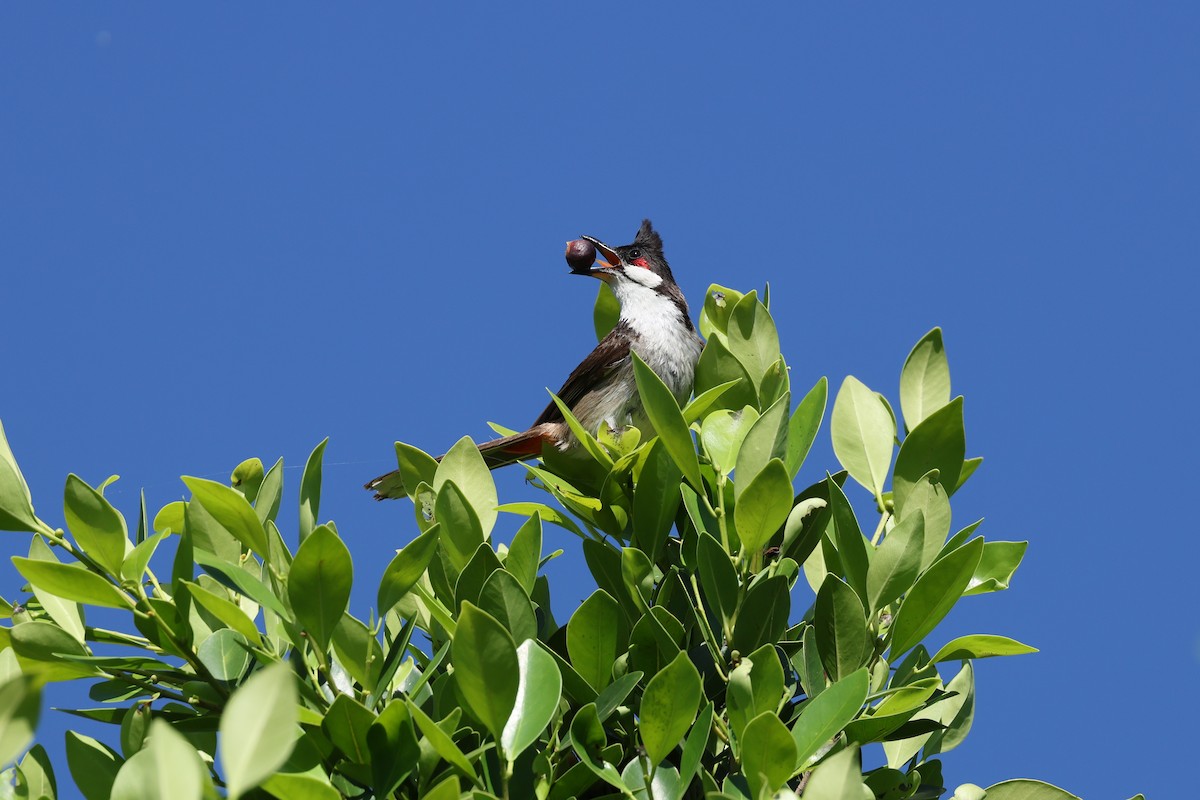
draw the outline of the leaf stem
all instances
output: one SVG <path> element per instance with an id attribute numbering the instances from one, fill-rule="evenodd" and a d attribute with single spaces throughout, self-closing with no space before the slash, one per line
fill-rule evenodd
<path id="1" fill-rule="evenodd" d="M 871 540 L 871 546 L 877 546 L 879 541 L 883 534 L 887 523 L 890 520 L 892 516 L 891 512 L 885 512 L 881 514 L 880 520 L 874 533 Z"/>

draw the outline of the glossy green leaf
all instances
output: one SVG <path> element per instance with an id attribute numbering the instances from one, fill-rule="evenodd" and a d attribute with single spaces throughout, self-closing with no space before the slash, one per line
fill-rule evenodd
<path id="1" fill-rule="evenodd" d="M 70 601 L 112 608 L 131 608 L 132 602 L 109 581 L 81 567 L 49 561 L 14 556 L 11 560 L 21 575 L 39 588 Z"/>
<path id="2" fill-rule="evenodd" d="M 41 620 L 32 620 L 15 626 L 10 630 L 11 645 L 16 654 L 23 674 L 36 675 L 42 682 L 49 682 L 91 677 L 101 674 L 97 668 L 87 663 L 68 660 L 62 656 L 89 656 L 84 646 L 69 633 L 53 623 Z"/>
<path id="3" fill-rule="evenodd" d="M 278 514 L 282 499 L 283 485 L 283 459 L 279 458 L 265 474 L 259 487 L 254 503 L 255 512 L 264 528 L 269 521 L 274 521 Z"/>
<path id="4" fill-rule="evenodd" d="M 394 446 L 398 467 L 398 476 L 388 476 L 393 485 L 381 484 L 380 489 L 387 489 L 383 493 L 388 497 L 399 497 L 412 492 L 423 483 L 433 486 L 438 464 L 434 457 L 411 445 L 401 442 L 395 442 Z"/>
<path id="5" fill-rule="evenodd" d="M 1020 564 L 1029 542 L 992 541 L 985 543 L 982 556 L 968 585 L 965 595 L 975 595 L 1007 589 L 1013 575 Z"/>
<path id="6" fill-rule="evenodd" d="M 710 534 L 704 533 L 700 535 L 697 551 L 700 580 L 708 606 L 720 615 L 727 628 L 731 628 L 738 606 L 739 583 L 736 570 L 730 557 L 719 543 Z"/>
<path id="7" fill-rule="evenodd" d="M 170 725 L 161 720 L 152 720 L 146 746 L 121 766 L 112 784 L 112 800 L 199 800 L 203 795 L 203 786 L 208 783 L 207 773 L 194 746 Z"/>
<path id="8" fill-rule="evenodd" d="M 654 567 L 645 554 L 633 546 L 621 549 L 620 557 L 622 582 L 629 597 L 643 614 L 647 612 L 651 598 L 654 581 Z"/>
<path id="9" fill-rule="evenodd" d="M 639 714 L 639 729 L 646 752 L 652 764 L 658 764 L 674 749 L 687 732 L 695 718 L 698 705 L 702 696 L 700 676 L 687 654 L 682 652 L 648 682 L 642 698 Z"/>
<path id="10" fill-rule="evenodd" d="M 216 678 L 226 681 L 237 681 L 245 671 L 251 661 L 250 645 L 246 637 L 234 630 L 222 628 L 205 637 L 197 649 L 197 657 Z"/>
<path id="11" fill-rule="evenodd" d="M 681 474 L 661 438 L 649 445 L 638 482 L 634 490 L 633 517 L 633 545 L 646 552 L 652 561 L 657 562 L 663 553 L 681 501 L 680 488 Z"/>
<path id="12" fill-rule="evenodd" d="M 862 534 L 857 518 L 849 501 L 842 489 L 831 477 L 827 477 L 827 487 L 831 516 L 834 524 L 832 531 L 839 559 L 848 583 L 864 601 L 868 597 L 866 585 L 870 561 L 867 543 Z"/>
<path id="13" fill-rule="evenodd" d="M 786 463 L 789 475 L 794 478 L 804 462 L 821 425 L 827 404 L 828 380 L 823 376 L 802 399 L 790 418 L 787 444 Z"/>
<path id="14" fill-rule="evenodd" d="M 514 535 L 504 563 L 505 569 L 516 578 L 527 594 L 532 593 L 536 580 L 541 557 L 543 541 L 543 531 L 541 515 L 535 512 L 528 519 L 517 531 Z"/>
<path id="15" fill-rule="evenodd" d="M 32 585 L 33 593 L 51 619 L 64 630 L 81 643 L 85 641 L 85 631 L 83 607 L 77 603 L 60 597 L 45 589 Z M 55 564 L 60 563 L 51 548 L 41 536 L 33 536 L 30 543 L 29 558 Z"/>
<path id="16" fill-rule="evenodd" d="M 893 660 L 921 641 L 945 616 L 963 594 L 982 555 L 983 539 L 977 538 L 934 563 L 918 580 L 901 604 L 891 628 L 891 656 Z"/>
<path id="17" fill-rule="evenodd" d="M 907 430 L 912 430 L 933 413 L 949 403 L 951 395 L 951 387 L 948 363 L 944 348 L 941 329 L 936 327 L 921 338 L 907 357 L 901 372 L 900 383 L 900 402 Z"/>
<path id="18" fill-rule="evenodd" d="M 924 519 L 924 542 L 921 557 L 922 571 L 936 560 L 949 534 L 952 520 L 951 507 L 944 488 L 937 481 L 937 473 L 928 473 L 912 489 L 907 501 L 904 513 L 897 516 L 898 523 L 903 523 L 908 516 L 920 510 Z"/>
<path id="19" fill-rule="evenodd" d="M 258 458 L 251 458 L 243 461 L 231 472 L 230 485 L 242 492 L 249 502 L 255 504 L 259 491 L 265 476 L 264 463 Z"/>
<path id="20" fill-rule="evenodd" d="M 201 565 L 206 571 L 220 582 L 233 588 L 240 593 L 250 598 L 256 603 L 282 617 L 290 617 L 290 614 L 278 597 L 256 576 L 244 568 L 227 562 L 197 548 L 192 554 L 195 563 Z"/>
<path id="21" fill-rule="evenodd" d="M 64 491 L 64 515 L 71 532 L 83 550 L 103 566 L 112 574 L 119 575 L 128 539 L 126 520 L 107 500 L 103 495 L 74 474 L 69 474 Z"/>
<path id="22" fill-rule="evenodd" d="M 463 437 L 455 443 L 442 459 L 437 468 L 433 487 L 440 497 L 445 484 L 453 482 L 478 519 L 482 537 L 486 539 L 494 527 L 498 514 L 497 509 L 498 501 L 494 480 L 478 448 L 469 437 Z"/>
<path id="23" fill-rule="evenodd" d="M 797 746 L 787 728 L 773 711 L 765 711 L 752 719 L 745 727 L 741 742 L 742 770 L 751 788 L 752 797 L 770 796 L 794 774 L 797 755 Z"/>
<path id="24" fill-rule="evenodd" d="M 625 786 L 614 764 L 605 760 L 601 752 L 605 747 L 607 740 L 602 726 L 598 718 L 595 703 L 588 703 L 576 712 L 569 729 L 569 738 L 573 748 L 580 759 L 593 773 L 611 785 L 623 790 Z"/>
<path id="25" fill-rule="evenodd" d="M 332 647 L 337 660 L 351 677 L 362 686 L 367 687 L 375 686 L 384 660 L 384 654 L 374 632 L 363 622 L 348 614 L 344 614 L 335 628 L 331 640 Z"/>
<path id="26" fill-rule="evenodd" d="M 352 763 L 365 765 L 370 763 L 370 751 L 368 741 L 368 731 L 376 719 L 374 714 L 350 695 L 339 694 L 330 705 L 321 723 L 321 729 L 331 742 Z"/>
<path id="27" fill-rule="evenodd" d="M 647 415 L 656 432 L 682 474 L 692 486 L 698 488 L 702 485 L 695 445 L 690 431 L 680 411 L 679 403 L 662 379 L 633 352 L 632 357 L 636 384 Z"/>
<path id="28" fill-rule="evenodd" d="M 174 501 L 163 506 L 156 515 L 152 524 L 155 531 L 161 532 L 169 529 L 173 534 L 182 532 L 184 524 L 184 514 L 187 503 L 183 501 Z"/>
<path id="29" fill-rule="evenodd" d="M 502 569 L 493 572 L 486 580 L 479 595 L 479 604 L 482 609 L 495 618 L 510 632 L 515 643 L 519 645 L 529 639 L 537 639 L 537 622 L 533 607 L 523 588 L 512 574 Z"/>
<path id="30" fill-rule="evenodd" d="M 742 441 L 736 457 L 736 472 L 735 497 L 740 498 L 741 494 L 771 460 L 786 458 L 787 446 L 788 416 L 790 397 L 785 395 L 764 411 L 752 425 Z"/>
<path id="31" fill-rule="evenodd" d="M 115 778 L 123 763 L 121 756 L 109 746 L 93 738 L 69 729 L 66 733 L 65 751 L 69 769 L 77 787 L 86 800 L 109 800 Z M 0 752 L 0 759 L 8 761 Z M 5 727 L 0 724 L 0 731 Z"/>
<path id="32" fill-rule="evenodd" d="M 757 291 L 752 291 L 739 299 L 730 314 L 726 330 L 729 350 L 743 366 L 757 388 L 767 370 L 780 356 L 780 346 L 776 327 L 767 309 L 758 299 Z"/>
<path id="33" fill-rule="evenodd" d="M 457 484 L 452 481 L 445 481 L 438 492 L 435 503 L 435 518 L 440 527 L 442 541 L 445 551 L 457 570 L 462 570 L 486 539 L 481 523 L 475 510 Z"/>
<path id="34" fill-rule="evenodd" d="M 700 315 L 700 329 L 703 336 L 711 339 L 714 331 L 724 334 L 727 330 L 728 322 L 733 310 L 744 295 L 736 290 L 715 284 L 711 284 L 707 291 Z"/>
<path id="35" fill-rule="evenodd" d="M 131 550 L 121 566 L 120 577 L 125 580 L 134 581 L 140 581 L 159 544 L 170 535 L 167 531 L 150 535 Z"/>
<path id="36" fill-rule="evenodd" d="M 338 535 L 326 525 L 315 527 L 300 546 L 290 570 L 288 580 L 288 597 L 297 622 L 305 629 L 316 647 L 322 650 L 327 649 L 334 629 L 347 607 L 351 590 L 353 568 L 350 553 Z"/>
<path id="37" fill-rule="evenodd" d="M 924 512 L 918 509 L 909 514 L 887 534 L 883 542 L 876 551 L 869 566 L 866 583 L 868 603 L 871 610 L 878 610 L 896 600 L 912 586 L 920 570 L 924 541 Z"/>
<path id="38" fill-rule="evenodd" d="M 2 421 L 0 421 L 0 530 L 35 532 L 47 529 L 35 515 L 28 487 L 14 457 L 5 434 Z"/>
<path id="39" fill-rule="evenodd" d="M 275 797 L 291 800 L 343 800 L 344 795 L 339 791 L 324 777 L 318 777 L 312 773 L 284 773 L 280 772 L 270 776 L 261 783 L 261 787 Z"/>
<path id="40" fill-rule="evenodd" d="M 613 467 L 613 459 L 597 440 L 597 430 L 587 430 L 575 416 L 570 407 L 552 392 L 549 392 L 552 402 L 558 409 L 579 446 L 601 469 L 608 470 Z"/>
<path id="41" fill-rule="evenodd" d="M 458 618 L 451 653 L 457 685 L 470 710 L 487 728 L 493 735 L 499 738 L 514 707 L 517 697 L 519 677 L 519 664 L 515 645 L 511 636 L 497 620 L 470 603 L 464 603 Z"/>
<path id="42" fill-rule="evenodd" d="M 193 502 L 199 504 L 222 528 L 263 559 L 269 555 L 265 532 L 254 510 L 241 493 L 225 485 L 206 479 L 194 477 L 182 477 L 183 481 L 193 493 Z"/>
<path id="43" fill-rule="evenodd" d="M 760 581 L 751 587 L 740 607 L 734 628 L 732 646 L 743 653 L 748 653 L 769 642 L 777 642 L 787 626 L 790 603 L 787 580 L 779 575 Z"/>
<path id="44" fill-rule="evenodd" d="M 623 614 L 617 601 L 605 591 L 598 589 L 583 602 L 572 616 L 567 626 L 567 649 L 573 668 L 598 692 L 611 682 L 613 663 L 622 648 L 621 628 L 624 624 Z"/>
<path id="45" fill-rule="evenodd" d="M 805 800 L 850 800 L 869 796 L 868 792 L 864 789 L 858 750 L 850 748 L 834 754 L 817 766 L 805 787 Z"/>
<path id="46" fill-rule="evenodd" d="M 377 609 L 379 614 L 385 614 L 395 606 L 412 588 L 421 578 L 437 550 L 440 534 L 440 527 L 436 524 L 408 544 L 396 555 L 385 569 L 377 594 Z"/>
<path id="47" fill-rule="evenodd" d="M 516 702 L 500 736 L 500 744 L 510 763 L 535 742 L 557 714 L 562 691 L 562 677 L 553 658 L 538 646 L 535 641 L 526 640 L 516 649 L 519 668 L 519 680 Z"/>
<path id="48" fill-rule="evenodd" d="M 502 570 L 502 565 L 498 557 L 489 544 L 480 544 L 470 560 L 460 573 L 454 588 L 453 602 L 448 604 L 456 608 L 464 601 L 468 601 L 475 605 L 479 605 L 479 597 L 485 583 L 494 572 Z"/>
<path id="49" fill-rule="evenodd" d="M 317 526 L 318 522 L 323 467 L 323 455 L 328 441 L 327 437 L 315 447 L 306 462 L 301 480 L 300 491 L 299 526 L 299 538 L 302 545 Z"/>
<path id="50" fill-rule="evenodd" d="M 603 722 L 625 701 L 643 677 L 644 673 L 636 671 L 621 676 L 608 685 L 605 689 L 596 696 L 595 701 L 598 719 Z"/>
<path id="51" fill-rule="evenodd" d="M 709 337 L 695 369 L 695 390 L 700 396 L 719 386 L 730 385 L 713 405 L 720 408 L 739 409 L 747 405 L 757 406 L 758 400 L 755 384 L 739 361 L 735 358 L 720 337 Z"/>
<path id="52" fill-rule="evenodd" d="M 23 752 L 33 739 L 40 715 L 40 692 L 32 675 L 18 675 L 0 683 L 0 764 L 10 764 Z"/>
<path id="53" fill-rule="evenodd" d="M 470 762 L 448 734 L 431 718 L 409 699 L 408 704 L 409 712 L 420 730 L 425 740 L 443 760 L 455 767 L 465 776 L 472 777 L 476 774 Z M 457 788 L 455 793 L 449 797 L 458 798 Z"/>
<path id="54" fill-rule="evenodd" d="M 191 599 L 231 629 L 241 633 L 249 642 L 258 642 L 259 633 L 255 624 L 242 609 L 240 605 L 196 583 L 181 581 L 179 585 L 186 586 Z"/>
<path id="55" fill-rule="evenodd" d="M 868 655 L 867 624 L 864 608 L 857 594 L 848 585 L 833 574 L 828 574 L 822 584 L 815 603 L 813 621 L 818 646 L 825 672 L 835 681 L 851 674 L 865 664 Z"/>
<path id="56" fill-rule="evenodd" d="M 839 461 L 852 477 L 877 497 L 881 495 L 889 470 L 896 432 L 894 420 L 874 392 L 853 376 L 847 376 L 836 397 L 831 417 L 831 430 L 834 452 Z"/>
<path id="57" fill-rule="evenodd" d="M 709 414 L 702 425 L 700 438 L 706 452 L 716 469 L 722 474 L 727 475 L 731 473 L 736 465 L 737 454 L 746 435 L 759 417 L 758 411 L 752 406 L 748 405 L 739 410 L 720 409 Z"/>
<path id="58" fill-rule="evenodd" d="M 938 481 L 950 496 L 957 489 L 965 455 L 965 438 L 962 397 L 958 397 L 928 417 L 908 434 L 901 446 L 896 462 L 893 479 L 894 500 L 898 515 L 902 515 L 912 489 L 931 470 L 938 470 Z"/>
<path id="59" fill-rule="evenodd" d="M 768 711 L 774 714 L 782 697 L 784 686 L 784 677 L 782 667 L 773 643 L 767 643 L 752 653 L 743 656 L 740 663 L 730 674 L 726 692 L 726 706 L 730 726 L 735 736 L 740 738 L 744 729 L 751 719 L 764 712 Z"/>
<path id="60" fill-rule="evenodd" d="M 685 420 L 690 425 L 698 421 L 705 420 L 711 410 L 718 407 L 718 403 L 726 393 L 738 385 L 739 381 L 735 380 L 730 380 L 707 389 L 699 394 L 686 404 L 682 410 Z"/>
<path id="61" fill-rule="evenodd" d="M 413 720 L 405 702 L 399 700 L 388 703 L 368 729 L 367 738 L 375 792 L 380 797 L 389 797 L 395 789 L 418 765 L 420 749 L 416 736 Z"/>
<path id="62" fill-rule="evenodd" d="M 1081 800 L 1080 798 L 1062 789 L 1045 782 L 1029 779 L 1013 779 L 1000 782 L 986 788 L 986 793 L 987 800 Z"/>
<path id="63" fill-rule="evenodd" d="M 867 698 L 870 680 L 868 670 L 863 668 L 834 683 L 803 707 L 791 731 L 797 750 L 797 760 L 795 766 L 798 770 L 836 734 L 858 715 Z"/>
<path id="64" fill-rule="evenodd" d="M 621 309 L 620 304 L 612 290 L 606 282 L 600 281 L 599 289 L 594 303 L 593 314 L 593 321 L 595 333 L 598 342 L 604 339 L 607 335 L 616 325 L 620 316 Z"/>
<path id="65" fill-rule="evenodd" d="M 976 634 L 955 638 L 939 649 L 932 659 L 934 663 L 955 660 L 1026 654 L 1038 652 L 1038 649 L 1004 636 L 983 634 Z"/>
<path id="66" fill-rule="evenodd" d="M 282 765 L 293 749 L 298 718 L 297 709 L 298 696 L 295 678 L 288 663 L 276 663 L 255 673 L 231 696 L 220 718 L 219 741 L 220 760 L 225 774 L 229 798 L 233 800 L 258 784 Z"/>
<path id="67" fill-rule="evenodd" d="M 785 523 L 792 508 L 793 490 L 790 477 L 782 460 L 774 458 L 751 481 L 741 493 L 734 510 L 734 523 L 745 554 L 759 552 Z"/>
<path id="68" fill-rule="evenodd" d="M 674 798 L 681 795 L 686 787 L 682 785 L 678 771 L 670 763 L 664 763 L 651 770 L 650 780 L 648 780 L 643 763 L 639 758 L 633 758 L 628 761 L 621 773 L 622 782 L 635 797 Z M 649 792 L 646 791 L 649 783 Z"/>

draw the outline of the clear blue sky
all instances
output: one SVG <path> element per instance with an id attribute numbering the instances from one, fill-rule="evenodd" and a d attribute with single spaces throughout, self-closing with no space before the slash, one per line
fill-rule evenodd
<path id="1" fill-rule="evenodd" d="M 357 561 L 356 612 L 365 616 L 381 566 L 414 532 L 408 503 L 374 504 L 358 486 L 391 466 L 395 438 L 439 452 L 464 433 L 486 437 L 486 419 L 521 427 L 592 344 L 593 283 L 566 275 L 562 242 L 584 232 L 623 244 L 647 215 L 661 231 L 673 269 L 695 304 L 711 281 L 747 289 L 769 282 L 795 385 L 852 374 L 895 399 L 899 368 L 910 346 L 933 325 L 944 326 L 956 394 L 965 393 L 969 452 L 987 461 L 956 501 L 956 521 L 985 517 L 989 537 L 1032 541 L 1012 590 L 963 602 L 936 638 L 971 632 L 1002 632 L 1042 648 L 1037 656 L 979 662 L 976 730 L 945 762 L 951 784 L 1037 776 L 1088 797 L 1179 796 L 1193 752 L 1200 636 L 1195 616 L 1197 540 L 1188 498 L 1195 498 L 1198 226 L 1200 214 L 1200 11 L 1193 2 L 942 4 L 675 5 L 406 4 L 338 6 L 237 4 L 183 11 L 177 4 L 7 3 L 0 9 L 0 415 L 44 518 L 61 525 L 61 485 L 71 470 L 93 483 L 119 472 L 110 496 L 133 518 L 140 486 L 153 509 L 184 494 L 179 474 L 221 477 L 248 455 L 298 466 L 318 440 L 330 435 L 322 518 L 335 518 Z M 567 610 L 586 595 L 577 543 L 562 535 L 557 604 Z M 26 551 L 25 535 L 3 541 L 0 594 L 13 599 L 19 585 L 6 557 Z M 800 480 L 834 465 L 826 431 Z M 46 745 L 59 754 L 66 717 L 46 714 Z M 528 496 L 513 470 L 500 477 L 502 498 Z"/>

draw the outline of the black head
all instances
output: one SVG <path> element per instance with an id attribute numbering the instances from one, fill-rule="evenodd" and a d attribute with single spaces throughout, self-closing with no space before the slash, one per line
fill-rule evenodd
<path id="1" fill-rule="evenodd" d="M 648 270 L 662 280 L 652 282 L 666 286 L 676 284 L 663 251 L 663 244 L 660 236 L 654 229 L 649 219 L 644 219 L 633 242 L 627 245 L 612 247 L 590 236 L 581 237 L 593 243 L 608 262 L 608 267 L 601 266 L 593 269 L 590 273 L 602 279 L 610 278 L 618 271 L 642 284 L 652 283 L 644 280 L 639 280 L 638 270 Z"/>

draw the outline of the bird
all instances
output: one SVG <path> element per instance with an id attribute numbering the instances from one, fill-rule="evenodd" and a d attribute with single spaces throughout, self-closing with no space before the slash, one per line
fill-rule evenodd
<path id="1" fill-rule="evenodd" d="M 621 308 L 616 325 L 570 374 L 556 394 L 586 430 L 595 433 L 604 422 L 617 431 L 630 424 L 646 430 L 649 426 L 637 388 L 631 353 L 635 353 L 660 377 L 681 405 L 691 394 L 696 366 L 704 345 L 691 320 L 688 305 L 664 255 L 662 239 L 648 218 L 644 220 L 631 244 L 612 247 L 591 236 L 580 237 L 604 256 L 604 261 L 573 262 L 573 274 L 593 276 L 609 285 Z M 567 451 L 577 444 L 559 407 L 552 401 L 527 430 L 477 445 L 489 470 L 541 455 L 544 445 Z M 365 483 L 378 500 L 408 496 L 408 491 L 398 469 Z"/>

